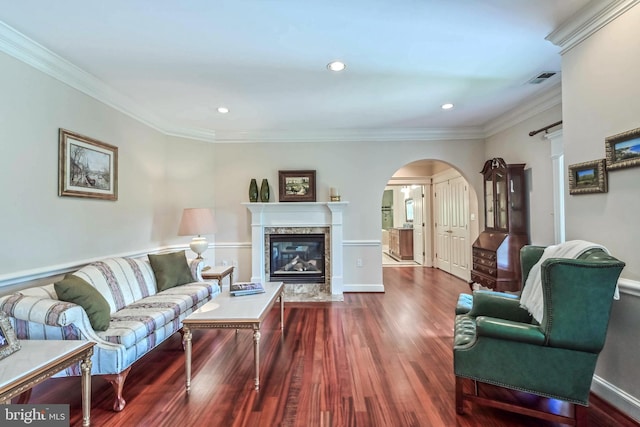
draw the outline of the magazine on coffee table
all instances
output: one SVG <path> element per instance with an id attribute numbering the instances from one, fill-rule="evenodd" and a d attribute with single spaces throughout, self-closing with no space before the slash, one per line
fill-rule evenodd
<path id="1" fill-rule="evenodd" d="M 253 282 L 236 282 L 230 285 L 230 294 L 233 296 L 249 295 L 253 294 L 264 293 L 265 290 L 261 283 Z"/>

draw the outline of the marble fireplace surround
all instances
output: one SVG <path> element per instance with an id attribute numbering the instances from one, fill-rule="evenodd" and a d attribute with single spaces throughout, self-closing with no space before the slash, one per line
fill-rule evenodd
<path id="1" fill-rule="evenodd" d="M 251 213 L 252 246 L 251 269 L 251 281 L 264 281 L 268 280 L 267 271 L 267 256 L 268 234 L 282 231 L 289 233 L 307 234 L 321 229 L 328 234 L 325 244 L 325 257 L 329 265 L 325 272 L 327 285 L 322 290 L 333 296 L 343 296 L 343 212 L 349 202 L 283 202 L 279 203 L 243 203 Z M 293 285 L 296 287 L 305 285 Z"/>

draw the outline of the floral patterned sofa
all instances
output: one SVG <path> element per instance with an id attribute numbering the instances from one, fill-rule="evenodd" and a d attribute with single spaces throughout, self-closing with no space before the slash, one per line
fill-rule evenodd
<path id="1" fill-rule="evenodd" d="M 182 251 L 160 255 L 149 255 L 149 259 L 112 258 L 92 263 L 67 276 L 59 282 L 25 289 L 0 298 L 0 309 L 8 315 L 18 339 L 87 340 L 95 342 L 91 371 L 92 375 L 103 375 L 113 386 L 115 394 L 114 411 L 121 411 L 126 403 L 122 395 L 124 383 L 133 363 L 149 352 L 177 331 L 181 331 L 183 319 L 219 293 L 219 287 L 216 281 L 202 281 L 202 260 L 194 260 L 189 263 Z M 75 367 L 62 372 L 59 376 L 80 375 L 79 368 Z"/>

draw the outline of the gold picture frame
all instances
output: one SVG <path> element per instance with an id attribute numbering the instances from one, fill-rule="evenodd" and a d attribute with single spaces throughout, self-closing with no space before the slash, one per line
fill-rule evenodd
<path id="1" fill-rule="evenodd" d="M 316 170 L 304 170 L 282 171 L 279 171 L 279 202 L 316 202 Z"/>
<path id="2" fill-rule="evenodd" d="M 572 195 L 595 193 L 606 193 L 608 190 L 608 185 L 606 165 L 605 159 L 601 159 L 592 161 L 569 165 L 568 169 L 569 173 L 569 193 Z"/>
<path id="3" fill-rule="evenodd" d="M 0 359 L 2 359 L 17 351 L 21 348 L 20 343 L 16 337 L 15 333 L 7 316 L 4 312 L 0 312 Z"/>
<path id="4" fill-rule="evenodd" d="M 67 196 L 87 198 L 93 198 L 116 201 L 118 194 L 118 147 L 60 128 L 59 133 L 59 196 Z"/>
<path id="5" fill-rule="evenodd" d="M 640 128 L 631 130 L 605 138 L 606 161 L 607 169 L 612 170 L 640 166 Z"/>

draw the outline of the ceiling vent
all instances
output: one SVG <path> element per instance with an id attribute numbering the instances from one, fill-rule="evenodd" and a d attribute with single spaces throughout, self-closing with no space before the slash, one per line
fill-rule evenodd
<path id="1" fill-rule="evenodd" d="M 556 72 L 552 72 L 548 71 L 550 72 L 543 72 L 539 74 L 533 78 L 528 81 L 529 84 L 539 84 L 543 82 L 556 74 Z"/>

